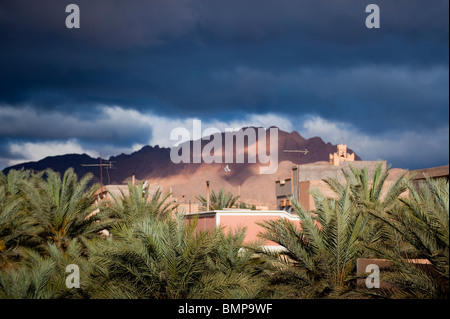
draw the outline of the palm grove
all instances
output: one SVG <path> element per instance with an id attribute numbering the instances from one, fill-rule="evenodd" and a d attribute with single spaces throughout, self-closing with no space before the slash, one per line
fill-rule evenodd
<path id="1" fill-rule="evenodd" d="M 182 215 L 176 214 L 168 194 L 157 193 L 151 197 L 143 185 L 129 186 L 129 194 L 97 202 L 95 194 L 100 185 L 91 183 L 92 174 L 79 178 L 71 168 L 62 175 L 51 170 L 36 173 L 23 170 L 12 170 L 6 175 L 0 173 L 0 298 L 212 298 L 447 298 L 449 277 L 449 180 L 427 180 L 417 185 L 404 173 L 389 187 L 384 187 L 389 171 L 380 165 L 370 177 L 367 169 L 344 171 L 345 183 L 331 178 L 325 181 L 336 195 L 328 199 L 318 192 L 313 192 L 316 210 L 305 212 L 295 200 L 293 206 L 301 221 L 301 228 L 285 220 L 264 222 L 260 239 L 271 240 L 286 248 L 279 252 L 268 251 L 258 243 L 244 244 L 245 229 L 230 231 L 220 228 L 197 232 L 194 223 L 186 223 Z M 391 260 L 391 266 L 380 272 L 381 280 L 393 284 L 388 288 L 372 289 L 357 287 L 356 258 L 379 258 Z M 211 197 L 212 207 L 226 207 L 236 204 L 236 198 L 221 191 Z M 80 288 L 66 287 L 67 265 L 79 266 Z M 432 273 L 415 265 L 411 259 L 428 259 L 434 268 Z M 103 229 L 109 230 L 110 236 L 99 235 Z"/>

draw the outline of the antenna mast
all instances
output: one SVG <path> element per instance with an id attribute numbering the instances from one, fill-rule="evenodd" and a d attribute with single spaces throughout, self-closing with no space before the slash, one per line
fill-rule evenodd
<path id="1" fill-rule="evenodd" d="M 86 167 L 99 167 L 100 169 L 100 183 L 103 188 L 103 175 L 102 173 L 103 167 L 106 167 L 107 172 L 108 176 L 108 185 L 110 182 L 109 171 L 107 170 L 112 169 L 116 169 L 116 167 L 113 167 L 113 163 L 115 163 L 115 161 L 108 161 L 105 163 L 103 163 L 102 159 L 102 155 L 100 152 L 99 164 L 81 164 L 81 166 Z"/>

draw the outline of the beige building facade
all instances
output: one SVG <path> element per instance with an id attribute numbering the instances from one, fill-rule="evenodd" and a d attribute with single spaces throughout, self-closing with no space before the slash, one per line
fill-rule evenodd
<path id="1" fill-rule="evenodd" d="M 343 182 L 345 181 L 343 171 L 350 170 L 350 166 L 357 169 L 367 168 L 370 177 L 381 162 L 382 169 L 386 169 L 386 161 L 355 161 L 355 153 L 351 154 L 347 153 L 347 145 L 339 144 L 335 153 L 330 155 L 330 162 L 317 162 L 308 164 L 292 166 L 291 174 L 284 179 L 278 179 L 275 183 L 277 202 L 277 209 L 284 210 L 290 212 L 292 209 L 292 203 L 290 198 L 297 200 L 303 209 L 308 211 L 316 209 L 311 192 L 313 190 L 318 190 L 326 197 L 335 197 L 335 195 L 324 180 L 330 178 L 336 179 Z M 386 187 L 391 183 L 387 180 Z"/>

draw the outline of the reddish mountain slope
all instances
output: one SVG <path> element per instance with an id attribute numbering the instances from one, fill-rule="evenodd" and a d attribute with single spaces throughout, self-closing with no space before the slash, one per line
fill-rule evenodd
<path id="1" fill-rule="evenodd" d="M 137 180 L 145 180 L 162 185 L 165 191 L 172 189 L 174 196 L 179 197 L 184 196 L 188 200 L 193 200 L 197 194 L 205 195 L 205 181 L 210 180 L 212 189 L 218 191 L 221 187 L 237 195 L 240 186 L 242 200 L 252 204 L 273 207 L 275 202 L 275 179 L 290 177 L 291 164 L 297 164 L 299 160 L 303 164 L 321 161 L 328 161 L 329 154 L 336 151 L 336 146 L 325 142 L 319 137 L 305 139 L 295 131 L 290 133 L 278 130 L 278 170 L 273 174 L 267 175 L 259 174 L 260 163 L 248 163 L 246 155 L 245 163 L 228 163 L 229 173 L 224 170 L 227 163 L 217 164 L 197 163 L 173 163 L 170 158 L 170 149 L 157 146 L 145 146 L 140 150 L 129 155 L 125 154 L 110 157 L 108 161 L 113 161 L 116 169 L 110 170 L 103 169 L 103 184 L 121 184 L 131 180 L 131 174 L 135 174 Z M 98 163 L 100 159 L 94 159 L 86 155 L 69 154 L 60 156 L 48 157 L 40 161 L 21 164 L 6 168 L 3 173 L 7 173 L 11 169 L 17 169 L 21 168 L 39 170 L 49 167 L 62 173 L 69 167 L 73 167 L 80 176 L 89 171 L 94 174 L 94 181 L 100 181 L 100 169 L 96 167 L 85 167 L 81 164 Z M 307 149 L 309 154 L 288 153 L 282 151 L 288 149 L 301 150 Z M 224 133 L 222 133 L 222 154 L 225 155 L 225 142 Z M 202 149 L 207 144 L 212 140 L 202 140 Z M 245 155 L 249 146 L 246 139 L 244 146 Z M 193 141 L 185 143 L 192 148 Z M 350 148 L 347 152 L 354 153 Z M 361 160 L 356 154 L 356 160 Z M 237 150 L 233 149 L 235 156 Z M 269 143 L 266 148 L 269 150 Z"/>

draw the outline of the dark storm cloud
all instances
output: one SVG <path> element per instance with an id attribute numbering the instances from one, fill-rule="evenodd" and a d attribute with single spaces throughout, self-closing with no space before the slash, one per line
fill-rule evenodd
<path id="1" fill-rule="evenodd" d="M 75 137 L 80 141 L 109 142 L 123 146 L 129 143 L 143 143 L 151 137 L 144 122 L 133 127 L 111 120 L 101 105 L 117 105 L 124 109 L 135 109 L 142 113 L 174 117 L 192 116 L 235 119 L 245 114 L 277 113 L 294 115 L 313 114 L 325 119 L 350 123 L 363 132 L 374 134 L 381 130 L 405 130 L 426 131 L 437 126 L 448 126 L 448 1 L 401 0 L 397 1 L 311 0 L 169 0 L 133 1 L 107 0 L 43 1 L 0 1 L 0 112 L 0 136 L 23 140 L 62 140 Z M 365 6 L 370 3 L 378 4 L 381 11 L 381 29 L 370 30 L 365 27 Z M 78 4 L 81 11 L 81 28 L 68 30 L 65 26 L 65 7 L 70 3 Z M 12 108 L 16 109 L 12 117 L 22 114 L 15 124 L 5 114 Z M 97 125 L 83 125 L 83 119 Z M 8 143 L 3 142 L 3 154 Z M 55 125 L 46 125 L 50 119 Z"/>
<path id="2" fill-rule="evenodd" d="M 39 141 L 52 140 L 58 140 L 62 141 L 70 139 L 74 137 L 81 141 L 94 141 L 97 143 L 108 143 L 112 141 L 118 146 L 128 146 L 134 143 L 147 143 L 152 136 L 147 122 L 142 117 L 115 107 L 101 107 L 91 108 L 90 117 L 88 121 L 85 116 L 78 117 L 73 114 L 69 116 L 64 112 L 57 111 L 45 112 L 29 107 L 18 108 L 6 107 L 0 108 L 0 136 L 7 136 L 12 139 L 17 140 Z"/>
<path id="3" fill-rule="evenodd" d="M 305 66 L 332 67 L 339 66 L 343 68 L 356 63 L 405 64 L 413 68 L 418 64 L 446 64 L 448 20 L 441 17 L 448 3 L 442 0 L 431 6 L 409 1 L 380 1 L 383 25 L 380 30 L 369 30 L 364 27 L 365 1 L 196 1 L 161 1 L 80 1 L 82 27 L 78 30 L 69 30 L 64 27 L 66 1 L 46 1 L 45 5 L 31 1 L 7 1 L 1 4 L 2 28 L 1 39 L 5 47 L 1 54 L 2 70 L 9 76 L 2 79 L 0 93 L 4 101 L 11 103 L 30 101 L 42 107 L 57 107 L 66 104 L 77 104 L 81 107 L 100 102 L 127 104 L 138 107 L 161 103 L 182 111 L 189 109 L 195 111 L 223 106 L 221 88 L 216 82 L 209 82 L 212 74 L 241 66 L 277 73 Z M 250 111 L 268 110 L 273 104 L 240 100 L 240 91 L 227 92 L 235 108 L 246 108 Z M 300 94 L 291 98 L 289 104 L 307 105 Z"/>

